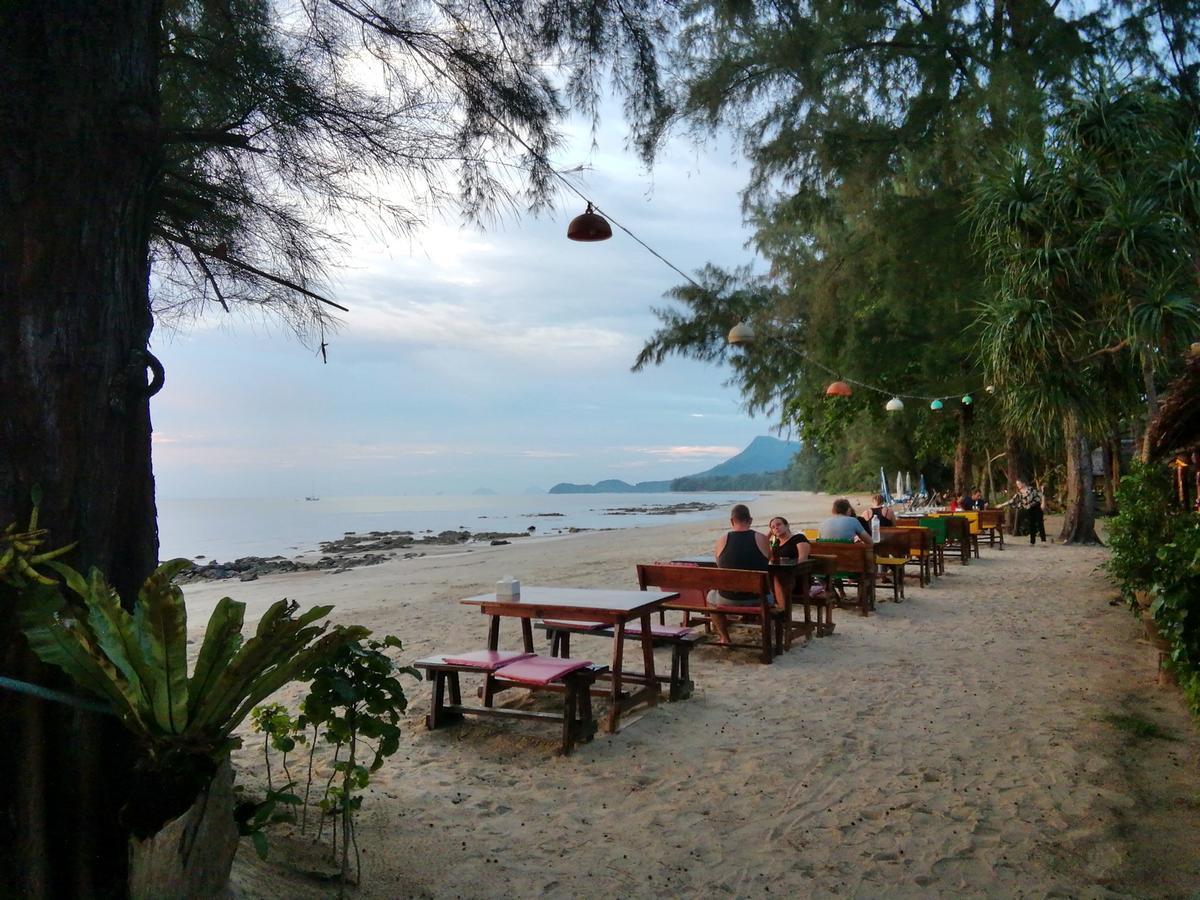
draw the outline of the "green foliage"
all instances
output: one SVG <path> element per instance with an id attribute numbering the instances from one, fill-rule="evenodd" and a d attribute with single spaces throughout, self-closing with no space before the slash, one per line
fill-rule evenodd
<path id="1" fill-rule="evenodd" d="M 403 647 L 398 637 L 390 635 L 381 640 L 347 642 L 333 655 L 311 670 L 312 684 L 302 703 L 302 713 L 295 726 L 301 730 L 310 727 L 321 729 L 324 740 L 335 747 L 333 774 L 319 803 L 322 814 L 335 820 L 334 837 L 335 856 L 337 848 L 337 818 L 341 823 L 342 845 L 341 864 L 343 881 L 349 877 L 349 849 L 354 842 L 356 863 L 360 866 L 353 820 L 362 803 L 361 791 L 369 784 L 370 773 L 378 770 L 385 760 L 399 749 L 400 720 L 407 705 L 407 698 L 398 676 L 409 675 L 419 680 L 422 676 L 414 667 L 398 666 L 384 651 Z M 360 741 L 374 754 L 366 765 L 359 753 Z M 341 775 L 340 784 L 334 784 L 334 777 Z M 349 754 L 340 759 L 343 748 Z M 310 784 L 312 758 L 310 754 Z"/>
<path id="2" fill-rule="evenodd" d="M 1127 473 L 1123 475 L 1116 493 L 1119 512 L 1109 522 L 1108 537 L 1111 554 L 1105 567 L 1130 603 L 1134 591 L 1148 591 L 1158 578 L 1161 565 L 1157 550 L 1169 542 L 1176 530 L 1180 516 L 1172 503 L 1173 487 L 1168 469 L 1158 464 L 1146 464 L 1133 459 Z"/>
<path id="3" fill-rule="evenodd" d="M 1154 598 L 1150 611 L 1161 635 L 1171 642 L 1170 664 L 1178 674 L 1196 714 L 1200 715 L 1200 705 L 1196 705 L 1197 694 L 1195 687 L 1200 676 L 1200 515 L 1191 513 L 1181 517 L 1170 540 L 1157 550 L 1158 567 L 1152 591 Z"/>
<path id="4" fill-rule="evenodd" d="M 673 0 L 563 2 L 548 0 L 378 2 L 329 0 L 279 4 L 265 0 L 167 0 L 162 5 L 159 61 L 163 164 L 152 198 L 156 311 L 163 316 L 204 302 L 268 307 L 303 334 L 326 319 L 314 290 L 341 246 L 340 223 L 354 216 L 402 233 L 418 227 L 429 210 L 457 202 L 466 218 L 480 223 L 522 206 L 545 207 L 557 186 L 546 162 L 559 140 L 556 127 L 570 105 L 594 117 L 606 76 L 620 90 L 633 125 L 633 144 L 649 160 L 663 128 L 668 101 L 659 73 L 659 53 L 676 15 Z M 404 185 L 404 192 L 378 190 L 388 181 Z M 382 200 L 387 192 L 405 201 Z"/>
<path id="5" fill-rule="evenodd" d="M 1196 196 L 1200 195 L 1200 148 L 1194 111 L 1152 85 L 1101 88 L 1068 104 L 1047 141 L 1011 149 L 972 189 L 968 211 L 976 242 L 985 259 L 994 290 L 980 308 L 980 352 L 990 379 L 1002 387 L 1008 421 L 1028 432 L 1054 425 L 1068 407 L 1096 424 L 1138 406 L 1140 373 L 1161 372 L 1200 331 L 1200 307 L 1191 259 L 1199 236 Z"/>
<path id="6" fill-rule="evenodd" d="M 332 606 L 315 607 L 297 616 L 298 604 L 279 600 L 264 613 L 254 636 L 244 642 L 241 631 L 246 605 L 223 597 L 212 612 L 191 678 L 187 674 L 187 619 L 183 593 L 171 580 L 191 563 L 181 558 L 164 563 L 145 581 L 130 614 L 98 569 L 86 577 L 60 562 L 47 563 L 63 579 L 65 588 L 39 584 L 24 592 L 19 616 L 31 648 L 44 662 L 61 668 L 82 688 L 108 701 L 137 744 L 139 781 L 130 817 L 144 834 L 185 809 L 204 786 L 220 760 L 239 742 L 232 734 L 252 708 L 270 694 L 368 632 L 361 628 L 339 628 L 327 634 L 328 624 L 314 624 L 327 616 Z"/>
<path id="7" fill-rule="evenodd" d="M 296 822 L 295 809 L 303 802 L 293 791 L 294 783 L 289 782 L 277 790 L 269 788 L 263 800 L 254 800 L 247 797 L 239 784 L 234 790 L 239 797 L 234 813 L 240 835 L 250 837 L 259 859 L 267 859 L 269 848 L 267 830 L 271 825 Z"/>

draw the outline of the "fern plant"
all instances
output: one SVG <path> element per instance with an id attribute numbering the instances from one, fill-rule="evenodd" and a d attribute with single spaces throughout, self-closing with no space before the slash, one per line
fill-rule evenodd
<path id="1" fill-rule="evenodd" d="M 252 638 L 242 637 L 246 604 L 222 597 L 212 612 L 191 676 L 187 664 L 187 616 L 183 593 L 172 581 L 190 562 L 179 558 L 162 564 L 145 582 L 130 613 L 101 573 L 93 568 L 87 576 L 55 560 L 42 564 L 62 577 L 63 584 L 27 581 L 22 591 L 21 622 L 32 649 L 44 662 L 59 667 L 84 689 L 104 699 L 134 737 L 138 748 L 134 794 L 126 807 L 126 821 L 137 835 L 149 834 L 186 809 L 207 786 L 220 761 L 241 742 L 233 733 L 253 708 L 277 690 L 333 655 L 344 645 L 370 634 L 362 627 L 333 628 L 321 623 L 333 607 L 319 605 L 299 614 L 297 603 L 281 599 L 265 611 Z"/>

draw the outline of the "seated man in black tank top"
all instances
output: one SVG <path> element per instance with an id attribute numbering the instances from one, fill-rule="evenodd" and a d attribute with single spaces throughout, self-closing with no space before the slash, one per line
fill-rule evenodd
<path id="1" fill-rule="evenodd" d="M 731 508 L 731 530 L 717 540 L 713 551 L 719 567 L 763 571 L 767 570 L 770 548 L 766 536 L 751 529 L 752 521 L 750 511 L 745 504 L 737 504 Z M 762 601 L 758 595 L 711 591 L 707 598 L 709 606 L 756 606 Z M 719 639 L 724 643 L 730 643 L 727 620 L 724 614 L 712 613 L 711 618 Z"/>

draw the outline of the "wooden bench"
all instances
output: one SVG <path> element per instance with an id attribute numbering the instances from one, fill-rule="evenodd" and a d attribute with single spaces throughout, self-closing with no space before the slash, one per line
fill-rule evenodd
<path id="1" fill-rule="evenodd" d="M 835 630 L 832 614 L 835 603 L 835 595 L 833 591 L 833 577 L 835 573 L 831 559 L 810 556 L 807 560 L 799 564 L 793 579 L 791 598 L 791 607 L 793 611 L 800 605 L 803 609 L 803 621 L 794 621 L 792 612 L 788 612 L 785 621 L 785 648 L 790 646 L 790 640 L 795 632 L 803 633 L 806 638 L 831 635 Z M 818 593 L 814 593 L 814 577 L 823 582 Z M 812 614 L 814 607 L 816 611 L 815 621 Z"/>
<path id="2" fill-rule="evenodd" d="M 527 652 L 487 650 L 427 657 L 414 662 L 414 667 L 426 671 L 432 684 L 431 710 L 425 721 L 429 729 L 459 721 L 464 714 L 533 719 L 562 723 L 561 753 L 568 756 L 576 744 L 592 740 L 597 729 L 592 709 L 591 690 L 596 678 L 608 672 L 608 667 L 585 660 L 569 660 L 538 656 Z M 493 703 L 496 693 L 517 687 L 533 690 L 545 690 L 564 694 L 563 714 L 495 707 Z M 464 672 L 484 675 L 485 681 L 482 691 L 484 707 L 463 705 L 459 675 Z"/>
<path id="3" fill-rule="evenodd" d="M 915 572 L 911 573 L 917 577 L 919 585 L 923 588 L 931 581 L 931 574 L 935 567 L 935 556 L 933 536 L 929 529 L 916 526 L 905 525 L 881 528 L 881 539 L 895 554 L 906 556 L 906 565 L 916 565 Z"/>
<path id="4" fill-rule="evenodd" d="M 812 545 L 811 556 L 815 557 L 819 556 L 829 561 L 838 578 L 848 577 L 856 584 L 859 611 L 861 616 L 866 617 L 875 607 L 875 562 L 872 550 L 861 543 L 855 543 L 819 540 Z"/>
<path id="5" fill-rule="evenodd" d="M 978 511 L 980 532 L 988 536 L 989 546 L 994 546 L 997 536 L 999 539 L 999 550 L 1004 551 L 1004 539 L 1006 514 L 1004 510 L 998 509 L 986 509 Z"/>
<path id="6" fill-rule="evenodd" d="M 655 646 L 669 646 L 672 651 L 671 676 L 656 676 L 657 682 L 668 685 L 668 699 L 672 702 L 689 698 L 695 688 L 690 676 L 690 665 L 689 658 L 691 650 L 701 638 L 686 625 L 678 627 L 652 623 L 651 634 Z M 570 657 L 570 635 L 575 634 L 592 635 L 611 638 L 614 633 L 613 628 L 597 623 L 575 621 L 545 620 L 537 625 L 546 631 L 551 643 L 552 657 Z M 641 623 L 634 622 L 626 625 L 623 636 L 627 640 L 641 641 Z M 627 673 L 627 677 L 633 677 L 636 681 L 636 673 Z"/>
<path id="7" fill-rule="evenodd" d="M 718 613 L 756 620 L 761 630 L 761 642 L 750 644 L 732 642 L 725 646 L 759 649 L 761 662 L 768 664 L 784 650 L 784 616 L 790 614 L 790 597 L 780 598 L 776 605 L 768 605 L 768 595 L 772 589 L 772 580 L 768 572 L 685 565 L 639 564 L 637 570 L 639 587 L 643 590 L 654 588 L 665 591 L 690 591 L 690 595 L 663 603 L 663 610 L 681 610 L 686 616 Z M 735 605 L 707 606 L 707 593 L 713 590 L 753 594 L 761 598 L 756 605 Z"/>
<path id="8" fill-rule="evenodd" d="M 972 539 L 970 523 L 965 516 L 953 515 L 941 515 L 937 517 L 945 522 L 947 532 L 946 549 L 955 549 L 959 551 L 961 565 L 968 565 L 971 557 Z"/>
<path id="9" fill-rule="evenodd" d="M 919 541 L 919 535 L 907 529 L 881 528 L 881 539 L 873 545 L 873 550 L 876 566 L 888 570 L 891 575 L 893 602 L 900 603 L 905 596 L 904 583 L 906 566 L 909 560 L 914 537 Z"/>

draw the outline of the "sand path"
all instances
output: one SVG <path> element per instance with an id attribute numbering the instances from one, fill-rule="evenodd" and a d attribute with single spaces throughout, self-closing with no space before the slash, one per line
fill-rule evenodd
<path id="1" fill-rule="evenodd" d="M 1105 550 L 1017 543 L 963 567 L 955 563 L 929 589 L 910 584 L 905 604 L 882 603 L 869 620 L 841 610 L 836 632 L 761 666 L 750 653 L 700 647 L 693 657 L 694 698 L 657 707 L 566 759 L 554 755 L 554 735 L 530 723 L 469 722 L 432 733 L 422 727 L 428 687 L 414 684 L 404 747 L 374 778 L 362 810 L 363 897 L 854 896 L 1191 896 L 1200 886 L 1195 834 L 1200 822 L 1200 740 L 1176 693 L 1156 687 L 1148 649 L 1099 570 Z M 260 609 L 279 596 L 338 604 L 337 617 L 401 635 L 408 656 L 483 646 L 485 619 L 454 601 L 513 573 L 527 583 L 632 587 L 633 563 L 706 550 L 716 527 L 703 523 L 586 535 L 392 563 L 335 575 L 309 574 L 187 587 L 194 622 L 225 591 Z M 288 877 L 283 845 L 271 864 L 257 864 L 246 846 L 235 873 L 242 897 L 328 896 L 331 889 Z M 822 518 L 829 499 L 790 493 L 758 502 L 759 514 L 784 512 L 796 524 Z M 1136 739 L 1106 718 L 1131 713 L 1156 722 L 1177 740 Z M 249 746 L 235 755 L 240 777 L 253 783 L 263 773 L 259 752 Z M 573 653 L 606 660 L 608 642 L 577 637 Z M 511 647 L 519 640 L 514 626 L 501 633 Z"/>

